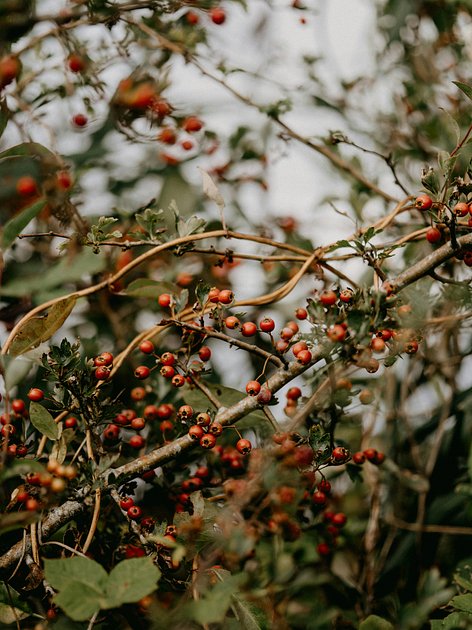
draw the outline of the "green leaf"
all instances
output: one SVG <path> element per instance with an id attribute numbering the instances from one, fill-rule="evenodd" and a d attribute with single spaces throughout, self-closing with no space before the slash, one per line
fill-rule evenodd
<path id="1" fill-rule="evenodd" d="M 43 198 L 23 210 L 7 222 L 3 228 L 2 235 L 2 248 L 7 249 L 14 242 L 17 237 L 24 229 L 28 225 L 32 219 L 36 217 L 46 204 L 46 200 Z"/>
<path id="2" fill-rule="evenodd" d="M 471 100 L 472 100 L 472 87 L 467 84 L 457 81 L 453 81 L 454 84 Z"/>
<path id="3" fill-rule="evenodd" d="M 128 296 L 133 297 L 140 297 L 144 298 L 157 299 L 160 293 L 175 293 L 175 286 L 170 283 L 164 282 L 158 282 L 143 278 L 132 281 L 126 288 L 123 293 Z"/>
<path id="4" fill-rule="evenodd" d="M 98 591 L 104 591 L 108 575 L 104 568 L 98 563 L 91 559 L 78 556 L 62 559 L 45 559 L 45 578 L 54 589 L 59 590 L 65 587 L 68 582 L 77 582 L 86 584 Z"/>
<path id="5" fill-rule="evenodd" d="M 261 630 L 262 626 L 260 625 L 249 604 L 233 594 L 231 607 L 238 621 L 238 627 L 244 630 Z"/>
<path id="6" fill-rule="evenodd" d="M 465 594 L 463 595 L 459 595 L 452 598 L 451 603 L 456 609 L 472 614 L 472 594 Z"/>
<path id="7" fill-rule="evenodd" d="M 393 630 L 394 626 L 386 620 L 376 615 L 371 615 L 359 624 L 359 630 Z"/>
<path id="8" fill-rule="evenodd" d="M 50 439 L 53 440 L 57 440 L 59 436 L 59 426 L 55 422 L 53 417 L 48 410 L 38 403 L 36 402 L 31 402 L 29 412 L 31 422 L 35 428 Z"/>
<path id="9" fill-rule="evenodd" d="M 223 623 L 227 613 L 231 605 L 234 592 L 237 591 L 237 584 L 240 580 L 235 580 L 234 576 L 218 583 L 209 591 L 207 591 L 202 599 L 194 602 L 189 606 L 192 619 L 200 624 Z"/>
<path id="10" fill-rule="evenodd" d="M 30 472 L 44 472 L 44 466 L 40 463 L 35 460 L 30 460 L 25 459 L 21 460 L 14 460 L 5 467 L 2 471 L 0 475 L 0 481 L 2 483 L 8 479 L 18 476 L 23 476 Z"/>
<path id="11" fill-rule="evenodd" d="M 114 567 L 109 576 L 106 587 L 106 591 L 107 603 L 105 608 L 114 608 L 126 603 L 132 603 L 138 601 L 155 590 L 161 574 L 159 570 L 150 558 L 145 557 L 123 560 Z"/>
<path id="12" fill-rule="evenodd" d="M 48 340 L 63 324 L 73 309 L 77 298 L 74 296 L 69 296 L 57 302 L 51 307 L 46 315 L 30 319 L 22 326 L 14 338 L 10 348 L 10 353 L 16 355 L 22 354 Z"/>
<path id="13" fill-rule="evenodd" d="M 18 593 L 10 586 L 8 591 L 5 584 L 2 582 L 0 590 L 0 625 L 7 625 L 14 624 L 15 621 L 24 619 L 32 614 L 31 608 L 29 606 L 25 601 L 21 600 Z"/>
<path id="14" fill-rule="evenodd" d="M 98 591 L 93 587 L 82 581 L 69 580 L 54 598 L 55 604 L 62 608 L 67 615 L 75 621 L 84 621 L 90 618 L 100 610 L 102 601 L 102 593 Z"/>

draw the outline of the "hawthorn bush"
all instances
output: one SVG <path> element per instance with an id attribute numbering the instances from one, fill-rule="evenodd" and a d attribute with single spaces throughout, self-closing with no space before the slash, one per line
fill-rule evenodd
<path id="1" fill-rule="evenodd" d="M 378 7 L 376 67 L 354 80 L 320 80 L 328 67 L 323 56 L 302 55 L 298 62 L 306 80 L 297 91 L 278 84 L 267 62 L 265 78 L 231 59 L 231 20 L 250 27 L 251 38 L 267 37 L 274 19 L 289 21 L 294 32 L 314 26 L 325 3 L 187 0 L 75 1 L 63 6 L 33 0 L 11 0 L 0 5 L 0 159 L 2 374 L 1 413 L 0 624 L 20 628 L 276 628 L 443 629 L 472 627 L 471 287 L 472 235 L 470 32 L 472 21 L 466 3 L 389 0 Z M 284 216 L 255 211 L 270 195 L 271 169 L 283 152 L 298 152 L 332 187 L 308 221 L 300 218 L 295 203 Z M 234 109 L 223 130 L 212 122 L 217 113 L 212 99 L 194 102 L 211 84 Z M 339 129 L 304 134 L 303 108 Z M 267 80 L 267 92 L 253 99 L 251 86 Z M 311 154 L 327 161 L 324 176 Z"/>

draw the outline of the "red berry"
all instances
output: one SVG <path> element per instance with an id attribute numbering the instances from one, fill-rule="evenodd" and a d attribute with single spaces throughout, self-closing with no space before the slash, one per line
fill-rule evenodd
<path id="1" fill-rule="evenodd" d="M 158 296 L 158 304 L 163 308 L 167 308 L 171 305 L 172 301 L 172 297 L 170 294 L 164 293 Z"/>
<path id="2" fill-rule="evenodd" d="M 234 316 L 230 316 L 225 319 L 225 326 L 230 329 L 235 329 L 239 327 L 240 323 L 239 319 Z"/>
<path id="3" fill-rule="evenodd" d="M 17 414 L 21 414 L 25 411 L 26 407 L 24 401 L 20 399 L 14 399 L 11 404 L 12 410 Z"/>
<path id="4" fill-rule="evenodd" d="M 289 328 L 295 333 L 297 333 L 299 331 L 299 327 L 297 323 L 294 321 L 292 320 L 287 322 L 285 327 Z"/>
<path id="5" fill-rule="evenodd" d="M 337 463 L 343 463 L 347 461 L 349 459 L 350 455 L 349 451 L 345 448 L 340 446 L 335 448 L 334 448 L 331 455 L 333 460 Z"/>
<path id="6" fill-rule="evenodd" d="M 325 493 L 325 494 L 329 494 L 331 491 L 331 483 L 325 479 L 324 479 L 320 481 L 320 482 L 317 486 L 318 490 Z"/>
<path id="7" fill-rule="evenodd" d="M 194 412 L 193 408 L 189 405 L 184 405 L 179 408 L 178 412 L 178 416 L 183 419 L 189 419 L 193 417 Z"/>
<path id="8" fill-rule="evenodd" d="M 260 321 L 259 327 L 262 332 L 264 332 L 268 333 L 273 331 L 275 327 L 275 323 L 273 319 L 267 317 Z"/>
<path id="9" fill-rule="evenodd" d="M 110 374 L 110 368 L 105 366 L 101 366 L 103 367 L 97 367 L 94 373 L 96 379 L 99 380 L 106 380 L 109 378 Z"/>
<path id="10" fill-rule="evenodd" d="M 427 230 L 426 234 L 426 238 L 430 243 L 434 244 L 440 241 L 442 236 L 440 230 L 434 227 L 432 227 Z"/>
<path id="11" fill-rule="evenodd" d="M 94 366 L 99 367 L 112 365 L 113 361 L 113 357 L 114 358 L 112 354 L 108 352 L 104 352 L 97 356 L 94 360 Z"/>
<path id="12" fill-rule="evenodd" d="M 166 403 L 162 403 L 157 409 L 157 414 L 159 418 L 159 419 L 163 420 L 168 419 L 172 416 L 174 412 L 174 408 L 173 405 Z"/>
<path id="13" fill-rule="evenodd" d="M 337 324 L 333 326 L 328 329 L 326 333 L 328 337 L 332 342 L 336 343 L 344 341 L 346 335 L 346 331 L 343 326 Z"/>
<path id="14" fill-rule="evenodd" d="M 472 251 L 468 251 L 464 253 L 464 256 L 463 261 L 466 266 L 471 267 L 472 267 Z"/>
<path id="15" fill-rule="evenodd" d="M 363 453 L 366 459 L 371 462 L 376 459 L 378 452 L 376 449 L 372 448 L 368 448 L 363 451 Z"/>
<path id="16" fill-rule="evenodd" d="M 327 543 L 323 542 L 324 543 L 319 543 L 317 546 L 317 551 L 320 556 L 324 556 L 325 557 L 330 555 L 331 553 L 331 549 Z"/>
<path id="17" fill-rule="evenodd" d="M 16 185 L 16 190 L 18 194 L 23 197 L 30 197 L 38 192 L 38 187 L 36 181 L 33 177 L 27 176 L 23 176 L 18 179 Z"/>
<path id="18" fill-rule="evenodd" d="M 375 336 L 371 341 L 370 346 L 374 352 L 375 352 L 379 353 L 384 351 L 386 346 L 385 342 L 382 338 Z"/>
<path id="19" fill-rule="evenodd" d="M 302 393 L 299 387 L 291 387 L 287 392 L 285 397 L 289 400 L 297 400 L 301 397 Z"/>
<path id="20" fill-rule="evenodd" d="M 213 23 L 220 25 L 224 23 L 226 19 L 226 15 L 224 10 L 220 7 L 215 7 L 210 10 L 210 17 Z"/>
<path id="21" fill-rule="evenodd" d="M 72 54 L 68 59 L 68 66 L 71 71 L 75 73 L 81 72 L 86 68 L 86 63 L 84 59 L 80 56 L 76 54 Z"/>
<path id="22" fill-rule="evenodd" d="M 239 439 L 237 443 L 236 444 L 236 448 L 238 452 L 244 455 L 247 455 L 252 449 L 252 445 L 250 441 L 246 439 Z"/>
<path id="23" fill-rule="evenodd" d="M 212 434 L 205 434 L 200 440 L 200 444 L 203 448 L 208 449 L 212 449 L 216 444 L 216 436 Z"/>
<path id="24" fill-rule="evenodd" d="M 246 391 L 249 396 L 254 396 L 258 395 L 261 389 L 261 385 L 258 381 L 252 380 L 247 383 L 246 387 Z"/>
<path id="25" fill-rule="evenodd" d="M 117 441 L 120 435 L 120 427 L 115 424 L 109 424 L 107 428 L 104 430 L 103 435 L 104 439 L 108 441 Z"/>
<path id="26" fill-rule="evenodd" d="M 185 15 L 185 17 L 188 23 L 192 25 L 195 25 L 199 23 L 199 15 L 193 11 L 189 10 Z"/>
<path id="27" fill-rule="evenodd" d="M 433 202 L 431 198 L 426 194 L 421 194 L 416 198 L 415 203 L 415 207 L 420 210 L 425 211 L 429 210 L 432 206 Z"/>
<path id="28" fill-rule="evenodd" d="M 145 444 L 145 439 L 140 435 L 134 435 L 130 438 L 129 443 L 130 447 L 137 450 L 143 448 Z"/>
<path id="29" fill-rule="evenodd" d="M 157 138 L 160 141 L 166 144 L 171 145 L 175 144 L 176 140 L 176 135 L 175 130 L 169 127 L 164 127 L 160 132 Z"/>
<path id="30" fill-rule="evenodd" d="M 16 452 L 16 456 L 20 458 L 21 458 L 25 457 L 28 453 L 28 448 L 23 444 L 18 444 L 17 447 Z"/>
<path id="31" fill-rule="evenodd" d="M 337 296 L 335 292 L 333 291 L 323 291 L 320 296 L 319 299 L 321 303 L 325 306 L 331 306 L 335 304 L 337 300 Z"/>
<path id="32" fill-rule="evenodd" d="M 140 351 L 144 353 L 145 354 L 152 354 L 154 351 L 154 345 L 152 341 L 148 340 L 144 340 L 139 346 Z"/>
<path id="33" fill-rule="evenodd" d="M 230 304 L 234 299 L 234 295 L 232 291 L 228 289 L 224 289 L 219 292 L 219 302 L 226 305 Z"/>
<path id="34" fill-rule="evenodd" d="M 77 114 L 73 116 L 72 121 L 74 125 L 78 127 L 82 127 L 86 126 L 88 122 L 88 118 L 83 114 Z"/>
<path id="35" fill-rule="evenodd" d="M 459 217 L 463 217 L 466 216 L 469 212 L 469 206 L 467 203 L 463 202 L 458 202 L 453 209 L 454 214 Z"/>
<path id="36" fill-rule="evenodd" d="M 219 299 L 220 291 L 218 288 L 214 287 L 212 288 L 211 288 L 208 294 L 208 301 L 215 304 L 219 302 Z"/>
<path id="37" fill-rule="evenodd" d="M 127 516 L 132 520 L 138 520 L 142 515 L 142 511 L 140 507 L 135 505 L 132 505 L 127 511 Z"/>
<path id="38" fill-rule="evenodd" d="M 198 352 L 200 360 L 205 362 L 209 360 L 211 357 L 211 349 L 206 346 L 202 346 Z"/>
<path id="39" fill-rule="evenodd" d="M 241 327 L 241 334 L 246 337 L 254 336 L 257 332 L 257 327 L 255 323 L 251 322 L 245 322 Z"/>
<path id="40" fill-rule="evenodd" d="M 211 423 L 211 417 L 208 413 L 204 412 L 202 412 L 197 415 L 196 420 L 196 424 L 205 427 L 209 426 Z"/>
<path id="41" fill-rule="evenodd" d="M 209 433 L 215 436 L 218 436 L 222 434 L 223 430 L 223 426 L 218 422 L 213 422 L 209 427 L 208 429 Z"/>
<path id="42" fill-rule="evenodd" d="M 165 365 L 161 367 L 160 372 L 160 373 L 164 378 L 168 379 L 172 379 L 175 375 L 175 369 L 171 366 Z"/>
<path id="43" fill-rule="evenodd" d="M 73 181 L 71 176 L 69 172 L 64 170 L 57 172 L 56 177 L 57 186 L 63 190 L 68 190 L 72 185 Z"/>
<path id="44" fill-rule="evenodd" d="M 146 366 L 141 365 L 136 368 L 134 372 L 135 377 L 139 379 L 139 380 L 143 380 L 149 377 L 150 373 L 150 369 Z"/>
<path id="45" fill-rule="evenodd" d="M 176 358 L 174 354 L 170 352 L 164 352 L 160 358 L 160 363 L 165 366 L 172 366 L 176 363 Z"/>
<path id="46" fill-rule="evenodd" d="M 78 423 L 76 418 L 72 416 L 65 419 L 64 424 L 65 428 L 74 428 L 76 427 Z"/>
<path id="47" fill-rule="evenodd" d="M 297 357 L 298 353 L 303 350 L 308 350 L 308 347 L 305 341 L 299 341 L 292 346 L 291 349 L 295 357 Z"/>
<path id="48" fill-rule="evenodd" d="M 333 524 L 337 527 L 341 528 L 342 527 L 346 524 L 347 520 L 347 518 L 346 514 L 345 514 L 341 512 L 334 514 L 331 520 Z"/>
<path id="49" fill-rule="evenodd" d="M 377 452 L 376 457 L 371 460 L 370 460 L 372 464 L 376 465 L 380 465 L 384 462 L 385 458 L 385 454 L 381 452 Z"/>
<path id="50" fill-rule="evenodd" d="M 202 129 L 203 125 L 203 124 L 200 120 L 200 119 L 194 116 L 190 116 L 183 122 L 182 127 L 186 132 L 190 133 L 197 132 Z"/>
<path id="51" fill-rule="evenodd" d="M 3 426 L 2 425 L 1 434 L 3 437 L 12 436 L 16 433 L 16 429 L 14 425 L 12 424 L 8 424 L 8 423 Z"/>
<path id="52" fill-rule="evenodd" d="M 266 387 L 262 387 L 258 395 L 257 396 L 257 402 L 262 405 L 266 405 L 270 402 L 272 398 L 272 394 L 270 390 Z"/>
<path id="53" fill-rule="evenodd" d="M 17 58 L 12 56 L 5 56 L 0 59 L 0 89 L 11 83 L 18 75 L 20 70 L 20 64 Z"/>
<path id="54" fill-rule="evenodd" d="M 278 339 L 275 345 L 276 351 L 280 354 L 282 354 L 287 350 L 289 345 L 288 342 L 281 339 Z"/>
<path id="55" fill-rule="evenodd" d="M 25 502 L 25 506 L 26 510 L 31 511 L 36 511 L 40 508 L 40 504 L 38 500 L 34 498 L 30 498 Z"/>
<path id="56" fill-rule="evenodd" d="M 339 298 L 342 302 L 347 303 L 352 302 L 353 292 L 351 289 L 345 289 L 340 292 Z"/>
<path id="57" fill-rule="evenodd" d="M 185 377 L 179 374 L 175 374 L 172 378 L 172 385 L 175 387 L 182 387 L 185 383 Z"/>
<path id="58" fill-rule="evenodd" d="M 327 502 L 327 497 L 325 493 L 321 491 L 317 491 L 313 493 L 312 498 L 312 502 L 316 505 L 321 506 L 326 504 Z"/>
<path id="59" fill-rule="evenodd" d="M 391 339 L 392 335 L 392 331 L 388 329 L 384 329 L 382 330 L 377 332 L 377 336 L 385 341 L 387 341 Z"/>
<path id="60" fill-rule="evenodd" d="M 297 361 L 301 363 L 302 365 L 306 365 L 310 363 L 313 357 L 312 358 L 312 353 L 308 350 L 301 350 L 297 355 Z"/>
<path id="61" fill-rule="evenodd" d="M 171 432 L 174 430 L 174 426 L 172 422 L 169 420 L 165 420 L 161 422 L 159 426 L 160 430 L 162 433 Z"/>
<path id="62" fill-rule="evenodd" d="M 288 341 L 293 337 L 295 333 L 291 327 L 286 326 L 281 330 L 280 334 L 280 338 L 285 341 Z"/>
<path id="63" fill-rule="evenodd" d="M 134 507 L 134 501 L 132 497 L 125 497 L 120 500 L 120 508 L 125 511 L 127 512 L 133 505 Z"/>
<path id="64" fill-rule="evenodd" d="M 408 354 L 415 354 L 418 350 L 418 346 L 419 348 L 418 342 L 414 340 L 410 340 L 404 344 L 404 351 Z"/>
<path id="65" fill-rule="evenodd" d="M 198 425 L 192 425 L 189 429 L 188 434 L 191 439 L 196 441 L 200 441 L 205 434 L 202 426 Z"/>
<path id="66" fill-rule="evenodd" d="M 362 452 L 357 452 L 353 454 L 352 459 L 354 463 L 358 465 L 362 465 L 364 463 L 366 458 L 364 453 Z"/>
<path id="67" fill-rule="evenodd" d="M 30 389 L 27 395 L 28 399 L 35 402 L 38 402 L 44 398 L 44 393 L 41 389 L 37 388 L 34 388 Z"/>
<path id="68" fill-rule="evenodd" d="M 307 310 L 303 308 L 298 308 L 297 310 L 296 308 L 295 314 L 296 318 L 300 320 L 304 320 L 307 319 L 308 315 Z"/>
<path id="69" fill-rule="evenodd" d="M 136 417 L 138 418 L 134 418 L 131 422 L 131 427 L 133 430 L 140 431 L 144 428 L 146 423 L 145 422 L 144 418 L 140 417 Z"/>

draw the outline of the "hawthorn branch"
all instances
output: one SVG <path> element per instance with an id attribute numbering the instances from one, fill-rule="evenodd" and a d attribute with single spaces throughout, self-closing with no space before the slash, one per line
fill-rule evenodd
<path id="1" fill-rule="evenodd" d="M 404 271 L 393 280 L 388 282 L 394 292 L 398 292 L 414 282 L 427 275 L 438 266 L 456 254 L 458 250 L 453 247 L 452 242 L 448 242 L 430 254 L 414 265 Z M 463 248 L 472 246 L 472 232 L 457 239 L 458 248 Z"/>

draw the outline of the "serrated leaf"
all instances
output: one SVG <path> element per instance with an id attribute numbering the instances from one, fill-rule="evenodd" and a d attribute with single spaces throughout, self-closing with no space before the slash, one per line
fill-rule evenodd
<path id="1" fill-rule="evenodd" d="M 38 403 L 36 402 L 30 402 L 29 414 L 30 420 L 34 427 L 44 435 L 45 435 L 52 440 L 57 440 L 59 436 L 59 426 L 55 422 L 53 417 L 48 410 Z"/>
<path id="2" fill-rule="evenodd" d="M 107 600 L 105 608 L 114 608 L 126 603 L 133 603 L 148 595 L 156 589 L 161 573 L 150 558 L 145 557 L 124 560 L 117 564 L 111 571 L 106 584 L 106 596 Z"/>
<path id="3" fill-rule="evenodd" d="M 2 231 L 2 248 L 7 249 L 14 242 L 17 237 L 32 220 L 39 214 L 46 204 L 46 199 L 43 198 L 23 210 L 16 215 L 5 224 Z"/>
<path id="4" fill-rule="evenodd" d="M 18 355 L 22 354 L 48 340 L 63 324 L 73 309 L 77 299 L 75 296 L 70 296 L 57 302 L 51 307 L 46 315 L 28 320 L 20 329 L 15 336 L 9 350 L 11 354 Z"/>
<path id="5" fill-rule="evenodd" d="M 454 84 L 471 100 L 472 100 L 472 86 L 469 86 L 469 85 L 462 82 L 457 81 L 453 81 Z"/>

